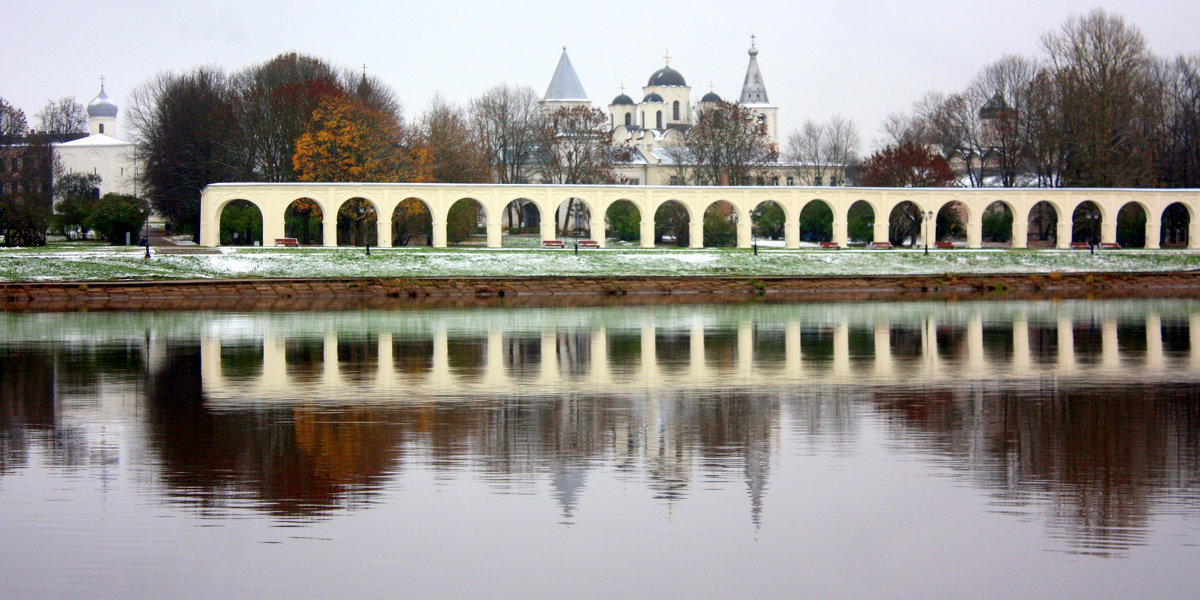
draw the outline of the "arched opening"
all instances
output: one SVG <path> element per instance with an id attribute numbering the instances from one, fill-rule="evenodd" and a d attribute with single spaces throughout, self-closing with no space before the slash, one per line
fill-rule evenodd
<path id="1" fill-rule="evenodd" d="M 1123 248 L 1145 248 L 1145 227 L 1147 219 L 1147 213 L 1141 205 L 1135 202 L 1130 202 L 1123 206 L 1117 213 L 1117 244 Z"/>
<path id="2" fill-rule="evenodd" d="M 702 245 L 706 247 L 732 247 L 737 245 L 737 229 L 738 215 L 735 208 L 731 203 L 722 200 L 712 203 L 705 211 L 703 217 L 703 236 Z"/>
<path id="3" fill-rule="evenodd" d="M 1013 239 L 1013 211 L 1005 202 L 996 201 L 987 206 L 982 216 L 982 240 L 984 246 L 1001 247 L 999 246 L 1011 247 Z"/>
<path id="4" fill-rule="evenodd" d="M 1090 201 L 1085 201 L 1076 207 L 1072 215 L 1072 243 L 1084 243 L 1098 245 L 1100 240 L 1101 230 L 1101 214 L 1098 206 Z"/>
<path id="5" fill-rule="evenodd" d="M 676 100 L 673 102 L 672 121 L 680 121 L 680 102 Z"/>
<path id="6" fill-rule="evenodd" d="M 462 198 L 455 202 L 448 211 L 446 229 L 447 243 L 451 245 L 486 245 L 486 216 L 482 206 L 477 200 L 470 198 Z"/>
<path id="7" fill-rule="evenodd" d="M 300 198 L 291 202 L 285 210 L 284 215 L 284 229 L 285 237 L 294 238 L 302 245 L 323 245 L 323 212 L 319 204 L 311 198 Z"/>
<path id="8" fill-rule="evenodd" d="M 432 215 L 427 205 L 421 200 L 417 198 L 406 198 L 398 204 L 393 212 L 391 220 L 393 246 L 427 246 L 432 245 Z"/>
<path id="9" fill-rule="evenodd" d="M 777 202 L 768 200 L 758 204 L 751 214 L 754 235 L 760 240 L 780 240 L 784 239 L 786 223 L 785 213 L 781 205 Z"/>
<path id="10" fill-rule="evenodd" d="M 654 217 L 655 245 L 668 245 L 680 247 L 687 247 L 690 243 L 689 214 L 686 207 L 680 202 L 675 200 L 670 200 L 658 206 Z"/>
<path id="11" fill-rule="evenodd" d="M 1189 244 L 1190 212 L 1184 204 L 1176 202 L 1168 206 L 1163 212 L 1160 231 L 1160 248 L 1187 248 Z"/>
<path id="12" fill-rule="evenodd" d="M 627 127 L 631 125 L 632 125 L 632 113 L 626 113 L 624 116 L 624 123 Z"/>
<path id="13" fill-rule="evenodd" d="M 537 205 L 531 200 L 524 198 L 519 198 L 511 201 L 506 205 L 501 215 L 502 239 L 502 245 L 509 247 L 540 247 L 540 230 L 541 216 Z"/>
<path id="14" fill-rule="evenodd" d="M 860 245 L 868 244 L 874 242 L 874 222 L 875 216 L 873 207 L 865 201 L 859 200 L 852 204 L 847 213 L 847 234 L 850 242 Z"/>
<path id="15" fill-rule="evenodd" d="M 640 243 L 641 234 L 641 215 L 637 207 L 630 200 L 619 200 L 610 204 L 605 213 L 605 234 L 609 244 L 618 243 Z"/>
<path id="16" fill-rule="evenodd" d="M 586 238 L 590 236 L 591 220 L 591 214 L 589 205 L 581 199 L 572 197 L 561 202 L 555 212 L 555 226 L 556 234 L 560 237 Z"/>
<path id="17" fill-rule="evenodd" d="M 927 242 L 931 246 L 940 241 L 953 243 L 957 246 L 965 246 L 967 241 L 967 233 L 966 224 L 968 220 L 968 209 L 962 202 L 952 201 L 942 206 L 937 213 L 931 237 Z M 919 233 L 923 239 L 927 228 L 923 227 Z"/>
<path id="18" fill-rule="evenodd" d="M 1046 201 L 1040 201 L 1033 206 L 1029 212 L 1027 224 L 1027 248 L 1054 248 L 1057 244 L 1057 226 L 1059 217 L 1057 209 L 1054 205 Z"/>
<path id="19" fill-rule="evenodd" d="M 355 197 L 344 202 L 338 210 L 337 223 L 337 245 L 342 246 L 354 246 L 377 245 L 377 233 L 378 215 L 375 206 L 369 201 L 363 198 Z"/>
<path id="20" fill-rule="evenodd" d="M 224 246 L 261 246 L 263 239 L 263 223 L 262 214 L 258 207 L 249 201 L 238 199 L 230 202 L 223 207 L 220 216 L 220 243 Z"/>
<path id="21" fill-rule="evenodd" d="M 812 243 L 828 242 L 832 241 L 832 233 L 833 213 L 831 208 L 825 201 L 815 200 L 807 203 L 801 211 L 799 221 L 799 238 L 801 242 Z"/>
<path id="22" fill-rule="evenodd" d="M 910 201 L 904 201 L 895 206 L 889 215 L 888 241 L 894 246 L 901 246 L 905 245 L 916 246 L 923 232 L 922 227 L 925 217 L 924 213 L 917 205 Z"/>

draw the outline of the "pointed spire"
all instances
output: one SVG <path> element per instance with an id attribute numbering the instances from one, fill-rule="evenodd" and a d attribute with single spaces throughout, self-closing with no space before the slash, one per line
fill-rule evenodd
<path id="1" fill-rule="evenodd" d="M 748 53 L 750 57 L 739 102 L 741 104 L 769 104 L 767 93 L 757 61 L 758 51 L 755 44 L 755 36 L 751 35 L 752 43 Z"/>
<path id="2" fill-rule="evenodd" d="M 578 77 L 575 72 L 567 54 L 565 45 L 551 81 L 544 97 L 544 101 L 588 101 L 587 95 Z"/>

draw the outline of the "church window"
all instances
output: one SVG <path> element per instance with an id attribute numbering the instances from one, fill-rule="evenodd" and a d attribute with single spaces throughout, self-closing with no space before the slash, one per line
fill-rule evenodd
<path id="1" fill-rule="evenodd" d="M 795 180 L 793 176 L 787 176 L 786 179 L 786 185 L 789 186 L 794 186 L 795 184 Z"/>
<path id="2" fill-rule="evenodd" d="M 626 113 L 625 116 L 625 125 L 629 127 L 632 123 L 632 113 Z"/>
<path id="3" fill-rule="evenodd" d="M 98 133 L 103 134 L 104 132 L 104 124 L 102 123 L 98 125 Z"/>
<path id="4" fill-rule="evenodd" d="M 656 112 L 656 129 L 663 129 L 663 114 L 661 110 Z"/>
<path id="5" fill-rule="evenodd" d="M 680 105 L 679 101 L 673 101 L 673 115 L 672 120 L 676 121 L 680 120 Z"/>
<path id="6" fill-rule="evenodd" d="M 779 184 L 779 177 L 777 176 L 773 176 L 771 181 L 771 185 L 774 186 L 778 186 Z"/>

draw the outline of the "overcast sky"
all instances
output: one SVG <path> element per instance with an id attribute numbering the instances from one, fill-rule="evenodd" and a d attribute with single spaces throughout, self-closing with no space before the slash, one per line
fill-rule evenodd
<path id="1" fill-rule="evenodd" d="M 751 33 L 757 36 L 760 64 L 771 102 L 779 107 L 782 136 L 808 118 L 821 119 L 838 112 L 855 120 L 868 147 L 879 135 L 879 124 L 889 112 L 906 109 L 926 90 L 960 90 L 980 68 L 1009 52 L 1040 57 L 1039 37 L 1071 16 L 1097 7 L 1095 1 L 1041 0 L 890 2 L 874 0 L 839 2 L 778 1 L 576 2 L 561 0 L 379 2 L 233 1 L 181 3 L 154 1 L 15 1 L 5 7 L 0 96 L 24 110 L 30 121 L 48 99 L 74 95 L 84 105 L 96 95 L 102 74 L 110 97 L 124 109 L 129 92 L 159 71 L 177 71 L 208 63 L 232 72 L 290 50 L 310 54 L 342 67 L 361 67 L 396 89 L 410 118 L 420 113 L 437 92 L 460 104 L 500 82 L 528 85 L 543 94 L 564 45 L 594 105 L 605 107 L 624 85 L 636 100 L 651 73 L 662 65 L 665 51 L 693 88 L 694 102 L 712 86 L 725 99 L 737 99 L 746 66 Z M 1120 0 L 1099 5 L 1139 27 L 1155 54 L 1200 53 L 1200 1 Z M 678 11 L 658 12 L 674 4 Z"/>

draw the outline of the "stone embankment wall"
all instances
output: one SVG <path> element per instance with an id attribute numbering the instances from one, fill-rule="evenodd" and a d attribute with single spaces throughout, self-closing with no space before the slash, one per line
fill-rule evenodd
<path id="1" fill-rule="evenodd" d="M 94 282 L 0 283 L 0 311 L 224 309 L 229 310 L 276 309 L 401 308 L 407 306 L 550 305 L 584 305 L 626 303 L 694 303 L 772 300 L 803 300 L 974 297 L 1057 297 L 1100 295 L 1145 296 L 1174 296 L 1200 293 L 1200 272 L 1173 273 L 1108 273 L 822 277 L 605 277 L 285 279 Z"/>

